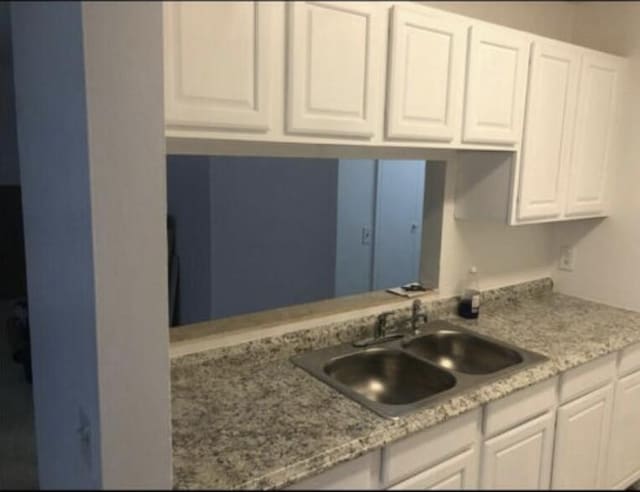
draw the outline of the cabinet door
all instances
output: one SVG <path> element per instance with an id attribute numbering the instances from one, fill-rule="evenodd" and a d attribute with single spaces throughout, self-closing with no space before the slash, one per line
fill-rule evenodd
<path id="1" fill-rule="evenodd" d="M 616 383 L 608 458 L 606 488 L 625 488 L 640 477 L 640 446 L 637 441 L 640 434 L 640 370 L 621 379 Z"/>
<path id="2" fill-rule="evenodd" d="M 619 72 L 619 63 L 617 58 L 606 54 L 588 53 L 583 56 L 576 119 L 576 126 L 568 187 L 567 216 L 585 216 L 602 214 L 605 210 L 607 172 Z"/>
<path id="3" fill-rule="evenodd" d="M 478 489 L 476 448 L 470 448 L 434 466 L 429 469 L 390 488 L 390 490 L 407 490 L 476 489 Z"/>
<path id="4" fill-rule="evenodd" d="M 483 448 L 481 479 L 481 488 L 488 489 L 545 489 L 549 487 L 554 423 L 553 412 L 547 412 L 541 416 L 529 421 L 486 441 Z"/>
<path id="5" fill-rule="evenodd" d="M 264 131 L 268 130 L 270 103 L 269 99 L 271 34 L 270 12 L 271 6 L 257 2 L 166 2 L 164 6 L 165 92 L 165 117 L 168 126 L 206 127 L 235 130 Z"/>
<path id="6" fill-rule="evenodd" d="M 530 68 L 526 114 L 520 173 L 520 191 L 518 209 L 518 219 L 529 219 L 556 218 L 562 214 L 566 197 L 566 179 L 569 168 L 572 137 L 575 120 L 580 54 L 576 49 L 563 45 L 537 41 L 532 48 L 532 60 Z"/>
<path id="7" fill-rule="evenodd" d="M 558 410 L 555 447 L 554 452 L 554 465 L 552 481 L 552 488 L 556 489 L 560 488 L 583 489 L 602 488 L 604 484 L 604 476 L 613 397 L 613 384 L 611 383 L 604 387 L 594 391 L 574 401 L 561 406 Z"/>
<path id="8" fill-rule="evenodd" d="M 526 37 L 510 30 L 492 26 L 476 25 L 470 29 L 466 96 L 463 135 L 464 142 L 513 145 L 521 138 L 530 42 Z"/>
<path id="9" fill-rule="evenodd" d="M 380 489 L 380 462 L 381 458 L 380 451 L 373 451 L 361 457 L 338 465 L 320 474 L 296 483 L 286 489 L 288 490 L 376 490 Z"/>
<path id="10" fill-rule="evenodd" d="M 381 62 L 385 53 L 385 28 L 382 18 L 383 11 L 373 2 L 307 2 L 298 1 L 289 3 L 288 48 L 288 97 L 287 128 L 289 132 L 313 134 L 324 136 L 371 137 L 382 116 L 380 85 L 382 67 Z"/>
<path id="11" fill-rule="evenodd" d="M 463 83 L 467 28 L 462 22 L 424 15 L 402 7 L 393 6 L 391 26 L 387 118 L 387 136 L 391 138 L 451 142 L 459 129 L 459 118 L 462 108 Z"/>

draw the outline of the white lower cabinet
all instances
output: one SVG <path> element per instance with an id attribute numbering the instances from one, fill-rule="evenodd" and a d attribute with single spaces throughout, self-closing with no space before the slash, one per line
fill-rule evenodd
<path id="1" fill-rule="evenodd" d="M 553 413 L 549 411 L 543 415 L 525 423 L 486 441 L 483 447 L 482 481 L 481 485 L 483 489 L 547 489 L 549 485 L 553 439 L 554 418 Z"/>
<path id="2" fill-rule="evenodd" d="M 555 414 L 557 402 L 557 378 L 553 378 L 517 392 L 504 398 L 490 403 L 486 406 L 484 416 L 484 440 L 482 448 L 481 473 L 481 489 L 544 489 L 549 488 Z"/>
<path id="3" fill-rule="evenodd" d="M 640 478 L 640 350 L 639 343 L 622 351 L 604 356 L 563 373 L 560 378 L 554 377 L 451 419 L 442 424 L 414 434 L 354 460 L 337 466 L 319 475 L 293 485 L 290 489 L 379 489 L 402 490 L 460 489 L 564 489 L 626 488 Z"/>
<path id="4" fill-rule="evenodd" d="M 439 425 L 390 444 L 382 450 L 382 471 L 381 480 L 383 487 L 398 490 L 452 488 L 474 489 L 478 488 L 478 477 L 481 409 L 478 408 Z"/>
<path id="5" fill-rule="evenodd" d="M 378 490 L 380 487 L 379 481 L 380 473 L 380 450 L 376 450 L 361 457 L 336 466 L 327 471 L 315 476 L 294 484 L 287 489 L 289 490 Z"/>
<path id="6" fill-rule="evenodd" d="M 552 489 L 588 489 L 603 488 L 605 484 L 605 473 L 613 399 L 613 382 L 616 376 L 616 354 L 611 354 L 574 369 L 562 375 L 560 387 L 561 406 L 558 408 L 553 463 Z"/>
<path id="7" fill-rule="evenodd" d="M 606 446 L 608 441 L 609 425 L 611 415 L 613 392 L 613 385 L 609 384 L 604 387 L 594 391 L 572 402 L 558 408 L 556 441 L 554 459 L 553 488 L 587 489 L 602 488 L 606 461 Z"/>
<path id="8" fill-rule="evenodd" d="M 455 455 L 432 467 L 427 470 L 399 483 L 389 488 L 392 490 L 413 490 L 472 489 L 477 488 L 477 453 L 474 448 L 469 448 L 464 451 Z"/>
<path id="9" fill-rule="evenodd" d="M 607 471 L 607 488 L 625 488 L 636 481 L 640 476 L 640 371 L 637 371 L 618 380 L 615 386 L 615 392 L 613 408 L 613 413 Z"/>

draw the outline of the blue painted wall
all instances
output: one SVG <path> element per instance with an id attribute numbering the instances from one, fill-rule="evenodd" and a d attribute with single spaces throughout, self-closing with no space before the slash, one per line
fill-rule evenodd
<path id="1" fill-rule="evenodd" d="M 176 228 L 176 251 L 179 257 L 178 324 L 187 324 L 210 319 L 211 282 L 210 208 L 210 186 L 209 179 L 210 169 L 209 156 L 183 156 L 173 155 L 167 157 L 167 189 L 168 213 L 174 216 Z"/>
<path id="2" fill-rule="evenodd" d="M 212 304 L 211 317 L 216 318 L 329 298 L 333 297 L 336 243 L 337 160 L 248 157 L 212 157 L 211 190 Z"/>
<path id="3" fill-rule="evenodd" d="M 176 219 L 176 245 L 180 261 L 180 324 L 191 323 L 364 292 L 399 285 L 419 278 L 419 267 L 425 161 L 340 160 L 248 157 L 170 156 L 168 160 L 168 210 Z M 362 243 L 362 227 L 367 227 L 373 235 L 367 245 Z M 417 224 L 416 231 L 409 231 L 412 222 Z"/>

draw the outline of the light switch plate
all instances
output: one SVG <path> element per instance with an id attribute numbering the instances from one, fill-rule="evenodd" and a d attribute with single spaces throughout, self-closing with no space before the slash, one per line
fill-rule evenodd
<path id="1" fill-rule="evenodd" d="M 362 227 L 362 231 L 361 240 L 362 245 L 370 245 L 371 243 L 372 237 L 372 233 L 370 228 L 368 227 Z"/>

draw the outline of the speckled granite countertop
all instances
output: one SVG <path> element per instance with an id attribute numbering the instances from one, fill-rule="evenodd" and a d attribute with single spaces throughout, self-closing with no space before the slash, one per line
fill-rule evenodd
<path id="1" fill-rule="evenodd" d="M 452 316 L 452 301 L 438 301 L 427 306 L 432 318 L 446 318 L 465 327 L 540 353 L 550 358 L 545 362 L 394 421 L 382 418 L 339 393 L 292 364 L 287 358 L 295 353 L 352 340 L 369 331 L 373 319 L 316 329 L 182 357 L 172 361 L 172 385 L 174 484 L 175 488 L 280 488 L 415 432 L 426 428 L 588 361 L 640 341 L 640 314 L 551 292 L 550 279 L 485 293 L 480 320 L 468 321 Z"/>

